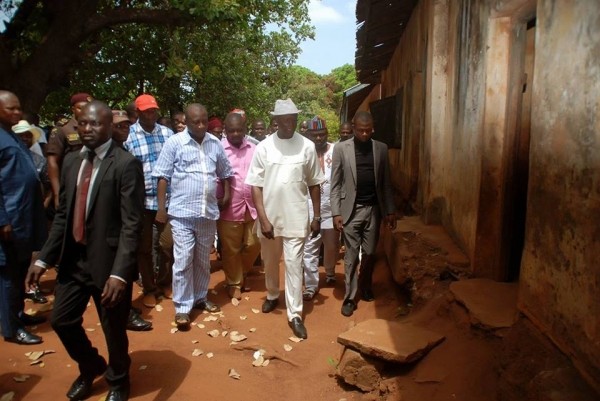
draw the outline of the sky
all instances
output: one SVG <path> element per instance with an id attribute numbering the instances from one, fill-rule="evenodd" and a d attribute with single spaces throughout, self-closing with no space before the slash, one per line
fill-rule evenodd
<path id="1" fill-rule="evenodd" d="M 322 75 L 327 74 L 333 69 L 348 63 L 354 66 L 354 61 L 356 42 L 356 19 L 355 15 L 356 5 L 356 0 L 311 0 L 309 6 L 309 13 L 312 23 L 315 27 L 315 39 L 306 41 L 301 44 L 302 52 L 296 63 Z"/>

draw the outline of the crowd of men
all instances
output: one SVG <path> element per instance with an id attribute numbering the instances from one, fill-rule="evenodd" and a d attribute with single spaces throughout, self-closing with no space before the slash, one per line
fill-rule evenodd
<path id="1" fill-rule="evenodd" d="M 26 326 L 41 323 L 44 318 L 23 313 L 23 302 L 26 295 L 38 303 L 47 301 L 39 291 L 40 278 L 49 267 L 58 267 L 51 324 L 72 359 L 78 363 L 80 374 L 66 394 L 71 401 L 88 398 L 94 379 L 103 374 L 110 386 L 106 401 L 128 400 L 130 360 L 126 330 L 151 330 L 151 326 L 131 304 L 133 284 L 137 279 L 143 289 L 142 304 L 152 309 L 161 297 L 172 299 L 178 329 L 190 329 L 192 308 L 216 313 L 221 307 L 209 299 L 210 259 L 217 233 L 229 297 L 239 299 L 247 288 L 246 277 L 259 255 L 263 263 L 267 293 L 261 311 L 266 314 L 278 308 L 280 262 L 283 256 L 287 321 L 295 336 L 305 339 L 309 336 L 303 322 L 303 302 L 312 300 L 319 291 L 319 256 L 322 249 L 326 285 L 334 285 L 340 234 L 344 242 L 345 295 L 340 313 L 351 317 L 359 300 L 373 301 L 372 280 L 375 250 L 382 220 L 392 229 L 396 225 L 386 145 L 373 139 L 373 121 L 369 112 L 359 111 L 352 121 L 341 125 L 339 143 L 329 142 L 326 121 L 317 116 L 298 125 L 299 111 L 291 99 L 276 100 L 269 127 L 260 118 L 249 124 L 242 109 L 234 109 L 221 121 L 196 102 L 159 121 L 160 106 L 152 95 L 142 94 L 124 111 L 116 111 L 85 93 L 74 94 L 71 99 L 73 118 L 53 131 L 45 148 L 37 149 L 44 132 L 33 122 L 25 120 L 16 94 L 0 90 L 0 326 L 5 340 L 19 344 L 40 344 L 42 338 L 26 330 Z M 92 345 L 82 326 L 83 314 L 91 297 L 94 301 L 108 346 L 108 363 Z M 52 219 L 50 228 L 41 222 Z"/>

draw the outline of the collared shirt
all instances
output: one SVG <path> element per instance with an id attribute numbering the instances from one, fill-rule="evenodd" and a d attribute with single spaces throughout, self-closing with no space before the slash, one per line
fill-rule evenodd
<path id="1" fill-rule="evenodd" d="M 257 215 L 251 192 L 251 186 L 245 183 L 246 178 L 253 156 L 256 146 L 245 139 L 244 138 L 239 148 L 231 145 L 227 138 L 223 138 L 221 142 L 232 167 L 234 174 L 230 180 L 231 202 L 229 207 L 225 210 L 221 211 L 220 219 L 227 221 L 244 222 L 247 209 L 253 219 L 256 219 Z M 222 197 L 222 186 L 220 183 L 216 194 L 218 198 Z"/>
<path id="2" fill-rule="evenodd" d="M 151 133 L 147 132 L 143 129 L 139 121 L 131 126 L 129 136 L 122 146 L 142 162 L 145 185 L 145 208 L 151 210 L 158 210 L 157 187 L 158 180 L 152 174 L 162 148 L 167 139 L 173 135 L 173 130 L 159 124 L 155 124 L 155 127 Z"/>
<path id="3" fill-rule="evenodd" d="M 170 199 L 168 215 L 181 218 L 187 217 L 197 218 L 201 217 L 216 221 L 219 217 L 216 193 L 217 178 L 223 180 L 233 176 L 231 165 L 219 140 L 212 135 L 206 133 L 203 140 L 200 144 L 192 138 L 187 129 L 169 138 L 164 145 L 152 174 L 155 179 L 164 178 L 170 183 Z"/>
<path id="4" fill-rule="evenodd" d="M 266 215 L 273 227 L 274 236 L 303 238 L 307 236 L 309 229 L 309 216 L 307 199 L 308 193 L 308 187 L 321 184 L 326 180 L 320 168 L 314 142 L 295 132 L 291 139 L 282 139 L 276 134 L 269 136 L 257 146 L 246 180 L 247 184 L 263 188 L 263 200 Z M 257 235 L 262 238 L 261 229 L 257 223 Z"/>
<path id="5" fill-rule="evenodd" d="M 86 206 L 86 216 L 88 215 L 91 196 L 94 183 L 99 169 L 102 162 L 106 156 L 112 142 L 112 139 L 108 139 L 110 140 L 99 146 L 94 150 L 96 155 L 93 160 L 92 169 L 92 173 L 89 185 L 89 189 L 87 193 Z M 85 146 L 84 145 L 80 151 L 80 156 L 83 160 L 80 166 L 77 181 L 77 187 L 79 187 L 81 183 L 81 178 L 84 168 L 89 162 L 88 156 L 87 156 L 90 149 Z"/>
<path id="6" fill-rule="evenodd" d="M 330 200 L 331 186 L 330 179 L 331 181 L 332 160 L 334 145 L 333 143 L 327 143 L 327 150 L 319 158 L 319 164 L 326 180 L 320 185 L 320 211 L 322 219 L 320 227 L 322 229 L 333 229 L 333 221 Z M 309 213 L 309 217 L 312 221 L 313 215 L 312 199 L 308 195 Z"/>

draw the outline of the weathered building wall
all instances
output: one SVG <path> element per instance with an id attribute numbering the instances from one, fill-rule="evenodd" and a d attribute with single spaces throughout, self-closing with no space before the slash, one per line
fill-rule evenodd
<path id="1" fill-rule="evenodd" d="M 554 0 L 539 0 L 537 10 L 537 29 L 535 69 L 532 108 L 530 167 L 526 240 L 521 272 L 520 308 L 557 343 L 600 388 L 600 93 L 600 2 L 593 0 L 570 2 Z"/>

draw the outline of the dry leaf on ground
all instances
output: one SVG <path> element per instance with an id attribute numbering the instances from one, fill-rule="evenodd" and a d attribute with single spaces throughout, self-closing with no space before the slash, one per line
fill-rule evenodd
<path id="1" fill-rule="evenodd" d="M 233 298 L 232 297 L 231 302 L 233 306 L 237 306 L 241 303 L 240 302 L 237 298 Z"/>
<path id="2" fill-rule="evenodd" d="M 230 339 L 235 342 L 240 342 L 246 340 L 247 338 L 248 337 L 243 334 L 240 334 L 236 332 L 234 335 L 233 331 L 230 335 Z"/>
<path id="3" fill-rule="evenodd" d="M 205 327 L 205 325 L 200 323 L 199 322 L 196 326 L 200 329 L 204 329 Z"/>
<path id="4" fill-rule="evenodd" d="M 289 337 L 288 339 L 293 342 L 298 343 L 304 340 L 301 340 L 303 339 L 293 336 Z"/>
<path id="5" fill-rule="evenodd" d="M 254 308 L 252 308 L 252 312 L 256 314 L 260 313 L 260 311 L 258 309 Z"/>
<path id="6" fill-rule="evenodd" d="M 240 378 L 240 374 L 232 368 L 230 369 L 229 370 L 229 374 L 228 372 L 229 377 L 233 378 L 234 379 L 239 380 Z"/>
<path id="7" fill-rule="evenodd" d="M 16 382 L 24 382 L 30 378 L 30 375 L 20 375 L 18 376 L 14 376 L 13 379 Z"/>
<path id="8" fill-rule="evenodd" d="M 284 350 L 289 352 L 290 351 L 294 348 L 292 346 L 288 344 L 284 344 L 283 346 Z"/>
<path id="9" fill-rule="evenodd" d="M 250 328 L 249 331 L 250 332 L 252 333 L 256 331 L 256 328 Z"/>
<path id="10" fill-rule="evenodd" d="M 196 344 L 200 341 L 196 340 L 192 340 L 193 345 L 194 344 Z"/>
<path id="11" fill-rule="evenodd" d="M 14 390 L 6 393 L 1 396 L 0 397 L 0 401 L 13 401 L 15 394 Z"/>
<path id="12" fill-rule="evenodd" d="M 206 333 L 210 336 L 214 338 L 214 337 L 218 337 L 220 333 L 219 330 L 215 329 L 213 330 L 212 330 Z"/>
<path id="13" fill-rule="evenodd" d="M 210 316 L 209 316 L 203 319 L 203 321 L 208 322 L 212 321 L 216 321 L 219 319 L 216 316 L 212 315 Z"/>
<path id="14" fill-rule="evenodd" d="M 222 337 L 226 337 L 228 333 L 228 332 L 229 331 L 225 330 L 221 333 Z"/>
<path id="15" fill-rule="evenodd" d="M 37 360 L 44 355 L 44 351 L 33 351 L 29 353 L 28 358 L 29 359 L 33 361 L 35 361 Z"/>
<path id="16" fill-rule="evenodd" d="M 241 315 L 240 318 L 240 320 L 246 320 L 247 318 L 247 316 L 245 315 Z"/>
<path id="17" fill-rule="evenodd" d="M 41 359 L 37 359 L 39 360 L 34 360 L 29 364 L 31 365 L 35 365 L 43 363 L 43 360 Z"/>
<path id="18" fill-rule="evenodd" d="M 179 331 L 177 327 L 174 327 L 170 329 L 170 333 L 173 334 Z"/>
<path id="19" fill-rule="evenodd" d="M 96 330 L 95 328 L 86 328 L 85 330 L 89 332 L 92 332 Z"/>
<path id="20" fill-rule="evenodd" d="M 147 365 L 141 365 L 139 368 L 140 372 L 141 370 L 145 370 L 147 369 Z"/>
<path id="21" fill-rule="evenodd" d="M 209 358 L 209 359 L 214 357 L 214 354 L 211 352 L 210 352 L 206 354 L 206 357 Z"/>
<path id="22" fill-rule="evenodd" d="M 155 306 L 155 310 L 158 312 L 164 311 L 162 310 L 164 309 L 162 305 L 158 304 Z"/>
<path id="23" fill-rule="evenodd" d="M 197 357 L 195 356 L 199 356 L 203 354 L 203 350 L 197 348 L 193 350 L 192 355 L 192 356 Z"/>
<path id="24" fill-rule="evenodd" d="M 262 367 L 265 367 L 269 365 L 270 361 L 270 359 L 267 359 L 263 362 Z"/>
<path id="25" fill-rule="evenodd" d="M 259 357 L 255 359 L 252 363 L 253 366 L 258 367 L 263 366 L 264 361 L 265 361 L 263 356 L 259 356 Z"/>

